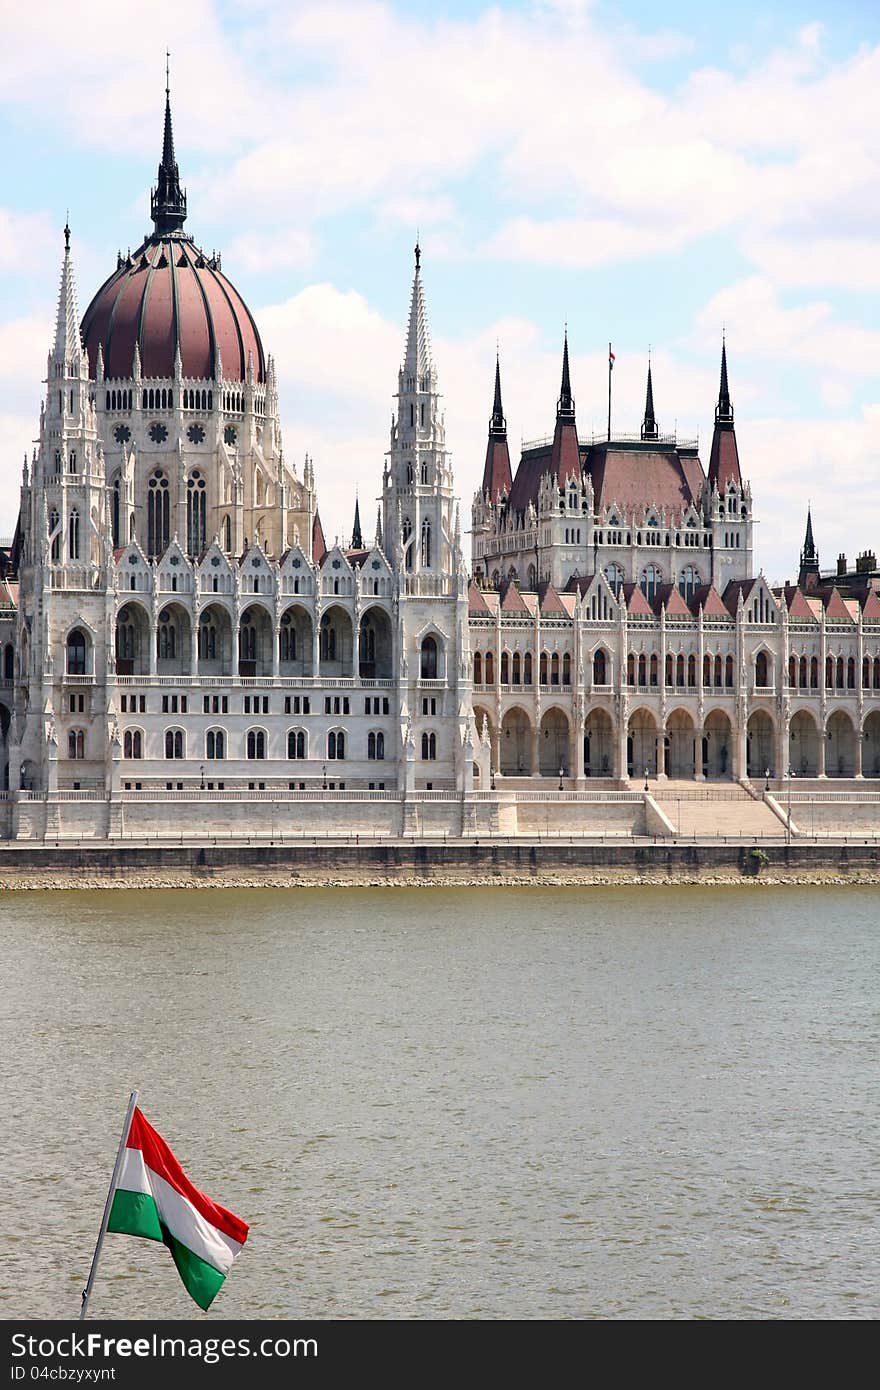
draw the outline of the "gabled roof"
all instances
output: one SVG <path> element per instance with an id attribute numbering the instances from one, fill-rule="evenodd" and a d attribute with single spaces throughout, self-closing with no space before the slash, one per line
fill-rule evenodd
<path id="1" fill-rule="evenodd" d="M 837 621 L 854 621 L 838 589 L 835 585 L 825 600 L 825 618 Z"/>
<path id="2" fill-rule="evenodd" d="M 544 587 L 540 600 L 540 610 L 543 615 L 560 615 L 569 616 L 568 611 L 561 599 L 558 592 L 551 582 Z"/>
<path id="3" fill-rule="evenodd" d="M 873 588 L 866 593 L 862 608 L 862 616 L 864 620 L 873 621 L 880 621 L 880 594 Z"/>
<path id="4" fill-rule="evenodd" d="M 469 587 L 468 594 L 469 612 L 479 614 L 489 614 L 491 610 L 477 584 L 472 580 Z"/>
<path id="5" fill-rule="evenodd" d="M 660 589 L 658 597 L 660 606 L 664 607 L 668 616 L 693 616 L 685 600 L 675 585 L 664 585 Z"/>
<path id="6" fill-rule="evenodd" d="M 639 586 L 635 584 L 627 583 L 622 586 L 627 611 L 634 616 L 654 617 L 655 615 L 643 592 Z"/>
<path id="7" fill-rule="evenodd" d="M 501 603 L 501 611 L 508 613 L 523 613 L 528 614 L 530 611 L 515 581 L 510 581 Z"/>
<path id="8" fill-rule="evenodd" d="M 815 621 L 815 614 L 808 601 L 801 589 L 799 587 L 786 591 L 786 599 L 790 618 Z"/>
<path id="9" fill-rule="evenodd" d="M 736 614 L 740 595 L 741 594 L 744 603 L 758 581 L 753 578 L 744 580 L 733 580 L 728 583 L 723 594 L 723 600 L 729 612 L 734 615 Z"/>
<path id="10" fill-rule="evenodd" d="M 704 617 L 718 617 L 729 618 L 730 614 L 720 594 L 714 585 L 703 586 L 694 593 L 696 609 L 702 608 Z"/>

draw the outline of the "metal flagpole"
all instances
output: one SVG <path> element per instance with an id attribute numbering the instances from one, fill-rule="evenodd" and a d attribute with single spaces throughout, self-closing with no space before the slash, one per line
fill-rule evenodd
<path id="1" fill-rule="evenodd" d="M 109 1219 L 110 1212 L 122 1164 L 125 1147 L 138 1097 L 138 1091 L 134 1090 L 131 1094 L 104 1210 L 100 1229 L 86 1286 L 82 1294 L 82 1303 L 79 1320 L 86 1320 L 88 1301 L 91 1294 L 101 1250 Z"/>
<path id="2" fill-rule="evenodd" d="M 611 380 L 612 367 L 611 344 L 609 341 L 608 348 L 608 414 L 607 435 L 608 443 L 611 439 L 611 400 L 612 378 Z"/>

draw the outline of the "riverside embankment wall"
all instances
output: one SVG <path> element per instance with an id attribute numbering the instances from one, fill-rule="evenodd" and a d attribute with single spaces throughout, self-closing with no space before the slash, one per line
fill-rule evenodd
<path id="1" fill-rule="evenodd" d="M 61 846 L 22 844 L 0 846 L 0 888 L 133 886 L 275 886 L 457 884 L 497 883 L 784 882 L 880 882 L 880 848 L 875 844 L 799 844 L 766 846 L 656 843 L 610 845 L 519 841 L 513 842 L 484 841 L 345 843 L 175 845 L 87 844 Z"/>

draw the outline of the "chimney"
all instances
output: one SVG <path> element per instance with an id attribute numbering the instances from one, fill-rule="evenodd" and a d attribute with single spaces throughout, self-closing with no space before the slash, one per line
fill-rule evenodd
<path id="1" fill-rule="evenodd" d="M 847 560 L 845 554 L 839 553 L 837 561 L 837 573 L 838 577 L 846 576 L 847 571 Z"/>

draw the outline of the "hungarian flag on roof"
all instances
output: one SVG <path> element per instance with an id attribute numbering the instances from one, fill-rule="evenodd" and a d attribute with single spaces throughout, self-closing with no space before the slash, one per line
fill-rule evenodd
<path id="1" fill-rule="evenodd" d="M 163 1242 L 168 1246 L 187 1291 L 202 1309 L 208 1310 L 247 1237 L 249 1225 L 193 1186 L 169 1147 L 136 1106 L 134 1110 L 108 1222 L 107 1230 Z"/>
<path id="2" fill-rule="evenodd" d="M 614 365 L 615 360 L 615 355 L 609 347 L 609 370 L 612 370 Z"/>

